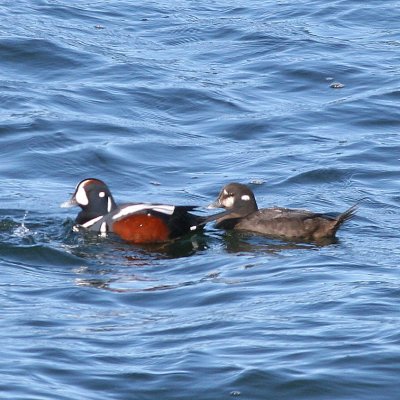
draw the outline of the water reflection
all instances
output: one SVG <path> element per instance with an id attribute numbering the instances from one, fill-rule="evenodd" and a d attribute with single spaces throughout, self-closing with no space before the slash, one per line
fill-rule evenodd
<path id="1" fill-rule="evenodd" d="M 136 244 L 131 244 L 124 242 L 115 236 L 110 235 L 106 238 L 99 237 L 98 235 L 91 232 L 82 234 L 73 234 L 72 240 L 78 246 L 71 246 L 70 251 L 76 255 L 85 258 L 96 256 L 101 253 L 102 263 L 109 262 L 113 264 L 112 260 L 118 259 L 119 264 L 123 259 L 123 264 L 143 266 L 155 260 L 179 258 L 193 256 L 196 252 L 207 250 L 207 236 L 203 234 L 189 235 L 178 239 L 163 243 L 146 244 L 142 245 Z M 69 240 L 71 244 L 71 236 Z"/>
<path id="2" fill-rule="evenodd" d="M 207 281 L 215 283 L 232 284 L 243 280 L 243 276 L 238 280 L 231 281 L 231 260 L 225 270 L 222 277 L 220 271 L 215 272 L 215 263 L 220 257 L 210 259 L 208 252 L 195 258 L 193 263 L 200 262 L 202 270 L 192 270 L 191 274 L 182 274 L 182 264 L 166 264 L 166 260 L 186 257 L 189 259 L 199 251 L 203 251 L 209 247 L 219 247 L 225 253 L 243 255 L 263 254 L 275 258 L 283 252 L 308 251 L 317 251 L 323 246 L 338 243 L 337 239 L 322 244 L 287 242 L 247 233 L 232 231 L 227 232 L 211 231 L 209 235 L 205 234 L 181 239 L 170 243 L 148 246 L 135 246 L 111 240 L 102 240 L 80 247 L 79 252 L 93 261 L 89 265 L 73 270 L 78 275 L 75 281 L 76 285 L 90 287 L 112 292 L 125 293 L 163 292 L 201 284 Z M 185 269 L 190 270 L 186 265 L 192 262 L 188 260 L 185 263 Z M 251 263 L 244 268 L 252 268 Z M 173 273 L 176 269 L 177 274 Z"/>
<path id="3" fill-rule="evenodd" d="M 229 231 L 222 234 L 221 238 L 227 252 L 230 253 L 246 252 L 253 253 L 262 253 L 277 254 L 283 251 L 290 250 L 314 250 L 324 246 L 338 243 L 338 238 L 328 239 L 317 242 L 307 242 L 285 241 L 278 239 L 271 238 L 245 232 Z"/>
<path id="4" fill-rule="evenodd" d="M 99 274 L 99 276 L 94 277 L 93 275 L 99 272 L 87 269 L 86 271 L 80 271 L 76 270 L 77 273 L 85 273 L 91 276 L 87 278 L 83 277 L 76 278 L 75 281 L 76 285 L 90 287 L 103 290 L 120 293 L 133 292 L 131 293 L 146 292 L 157 292 L 171 290 L 200 284 L 206 281 L 218 280 L 219 273 L 213 272 L 199 278 L 190 280 L 183 280 L 177 279 L 170 283 L 156 279 L 154 275 L 150 278 L 144 275 L 140 275 L 136 273 L 125 273 L 113 271 L 107 275 Z"/>

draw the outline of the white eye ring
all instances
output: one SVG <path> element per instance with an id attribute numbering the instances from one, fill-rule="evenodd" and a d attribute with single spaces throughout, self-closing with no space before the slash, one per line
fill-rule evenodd
<path id="1" fill-rule="evenodd" d="M 105 191 L 104 193 L 103 191 L 99 193 L 99 197 L 102 198 L 106 197 L 105 196 Z"/>

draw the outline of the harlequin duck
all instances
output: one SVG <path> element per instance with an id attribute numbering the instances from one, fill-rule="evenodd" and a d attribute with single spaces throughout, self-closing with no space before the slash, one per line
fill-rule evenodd
<path id="1" fill-rule="evenodd" d="M 290 209 L 278 207 L 259 209 L 254 195 L 250 188 L 245 185 L 238 183 L 230 183 L 222 189 L 216 201 L 209 206 L 209 208 L 224 208 L 231 211 L 231 214 L 220 217 L 216 220 L 218 228 L 227 229 L 232 229 L 257 233 L 267 236 L 290 240 L 318 242 L 328 239 L 333 239 L 338 229 L 342 223 L 350 219 L 354 214 L 356 210 L 356 206 L 354 205 L 344 212 L 334 217 L 320 213 L 314 213 L 306 210 L 294 209 Z"/>
<path id="2" fill-rule="evenodd" d="M 74 230 L 84 229 L 97 232 L 105 237 L 110 231 L 129 243 L 140 244 L 164 242 L 181 236 L 187 233 L 201 230 L 206 223 L 219 217 L 222 213 L 207 217 L 199 216 L 189 213 L 197 207 L 189 206 L 179 206 L 144 203 L 131 203 L 118 206 L 106 184 L 98 179 L 90 178 L 82 181 L 78 184 L 71 199 L 60 206 L 65 207 L 78 206 L 82 209 L 76 218 Z"/>

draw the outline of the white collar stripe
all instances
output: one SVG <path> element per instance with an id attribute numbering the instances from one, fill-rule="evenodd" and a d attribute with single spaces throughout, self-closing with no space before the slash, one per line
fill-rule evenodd
<path id="1" fill-rule="evenodd" d="M 102 216 L 98 216 L 100 217 L 97 217 L 88 221 L 80 226 L 83 226 L 81 227 L 87 228 L 93 225 L 98 221 L 104 217 Z"/>
<path id="2" fill-rule="evenodd" d="M 100 236 L 102 237 L 106 237 L 107 235 L 107 226 L 106 222 L 104 222 L 101 224 L 100 231 Z"/>

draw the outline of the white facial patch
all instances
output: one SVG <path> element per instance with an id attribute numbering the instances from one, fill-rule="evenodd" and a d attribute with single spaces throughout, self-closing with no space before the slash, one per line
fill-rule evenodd
<path id="1" fill-rule="evenodd" d="M 250 200 L 250 196 L 248 195 L 242 195 L 241 198 L 241 200 L 245 201 L 249 201 Z"/>
<path id="2" fill-rule="evenodd" d="M 223 194 L 226 196 L 228 196 L 228 192 L 225 188 L 223 191 Z"/>
<path id="3" fill-rule="evenodd" d="M 89 201 L 83 184 L 81 184 L 78 188 L 75 195 L 75 198 L 78 204 L 81 205 L 85 206 L 89 204 Z"/>
<path id="4" fill-rule="evenodd" d="M 221 201 L 222 206 L 226 208 L 230 208 L 233 207 L 234 201 L 234 196 L 230 196 L 225 198 Z"/>
<path id="5" fill-rule="evenodd" d="M 120 211 L 116 214 L 113 217 L 114 220 L 119 218 L 145 210 L 153 210 L 157 212 L 163 213 L 168 215 L 172 215 L 174 211 L 175 207 L 174 206 L 166 205 L 162 205 L 140 204 L 134 204 L 136 205 L 131 205 L 124 207 L 122 207 Z"/>
<path id="6" fill-rule="evenodd" d="M 104 198 L 105 196 L 105 192 L 99 192 L 99 196 L 100 198 Z"/>

